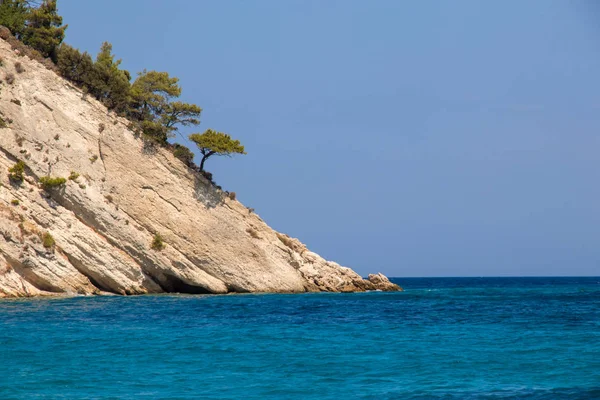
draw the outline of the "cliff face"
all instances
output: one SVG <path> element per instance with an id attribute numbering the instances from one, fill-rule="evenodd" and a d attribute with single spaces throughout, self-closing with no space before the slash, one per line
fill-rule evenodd
<path id="1" fill-rule="evenodd" d="M 40 64 L 16 53 L 6 42 L 0 40 L 0 56 L 4 59 L 0 71 L 0 111 L 8 127 L 0 129 L 0 235 L 0 297 L 10 297 L 67 294 L 99 294 L 103 293 L 134 294 L 170 292 L 199 293 L 399 290 L 380 274 L 365 281 L 352 270 L 327 261 L 309 250 L 297 240 L 272 230 L 260 217 L 192 171 L 165 149 L 149 147 L 128 128 L 128 121 L 113 114 L 93 98 L 84 96 L 81 91 Z M 42 176 L 68 177 L 72 171 L 80 175 L 77 179 L 67 181 L 65 187 L 46 191 L 37 183 Z M 19 185 L 9 182 L 7 169 L 13 166 L 19 158 L 27 164 L 24 181 Z M 156 232 L 163 236 L 166 246 L 162 251 L 152 250 L 150 244 Z M 44 248 L 41 237 L 48 231 L 55 240 L 54 248 Z M 20 62 L 25 70 L 22 74 L 15 71 L 15 62 Z M 7 82 L 6 75 L 12 73 L 16 77 L 12 84 Z"/>

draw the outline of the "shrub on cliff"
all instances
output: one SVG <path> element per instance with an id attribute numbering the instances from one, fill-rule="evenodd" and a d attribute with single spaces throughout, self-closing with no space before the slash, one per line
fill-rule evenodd
<path id="1" fill-rule="evenodd" d="M 59 187 L 64 186 L 67 180 L 66 179 L 61 177 L 56 177 L 44 176 L 39 178 L 39 182 L 44 190 L 48 190 Z"/>
<path id="2" fill-rule="evenodd" d="M 244 147 L 239 140 L 234 140 L 227 134 L 209 129 L 202 134 L 195 133 L 189 136 L 189 139 L 195 143 L 203 156 L 201 160 L 199 168 L 201 172 L 204 170 L 204 164 L 207 159 L 214 155 L 223 156 L 230 156 L 233 154 L 246 154 Z"/>
<path id="3" fill-rule="evenodd" d="M 160 251 L 164 249 L 166 245 L 164 244 L 162 236 L 158 233 L 156 233 L 153 238 L 153 240 L 150 247 L 154 250 Z"/>
<path id="4" fill-rule="evenodd" d="M 71 180 L 77 180 L 79 178 L 80 174 L 74 171 L 71 171 L 69 176 L 68 179 Z"/>
<path id="5" fill-rule="evenodd" d="M 45 248 L 50 249 L 54 247 L 55 245 L 55 241 L 53 237 L 49 232 L 45 232 L 42 236 L 42 243 Z"/>
<path id="6" fill-rule="evenodd" d="M 204 178 L 205 178 L 210 182 L 213 184 L 216 184 L 213 179 L 213 174 L 210 172 L 202 170 L 200 172 Z"/>
<path id="7" fill-rule="evenodd" d="M 12 167 L 8 169 L 9 175 L 9 180 L 14 183 L 21 183 L 24 179 L 24 173 L 26 165 L 23 161 L 19 160 Z"/>
<path id="8" fill-rule="evenodd" d="M 173 153 L 174 156 L 179 159 L 186 165 L 190 167 L 193 166 L 194 153 L 187 147 L 179 144 L 174 144 L 174 148 Z"/>
<path id="9" fill-rule="evenodd" d="M 15 80 L 15 75 L 11 72 L 9 72 L 5 74 L 5 79 L 8 84 L 11 85 L 13 84 Z"/>

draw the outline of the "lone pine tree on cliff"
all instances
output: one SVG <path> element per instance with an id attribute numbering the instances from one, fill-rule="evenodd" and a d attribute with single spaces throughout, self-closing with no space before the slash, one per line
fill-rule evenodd
<path id="1" fill-rule="evenodd" d="M 201 172 L 204 171 L 204 164 L 207 159 L 213 155 L 226 156 L 230 156 L 233 154 L 246 154 L 244 147 L 239 140 L 234 140 L 227 134 L 209 129 L 202 134 L 195 133 L 190 135 L 189 139 L 195 143 L 203 156 L 199 167 Z"/>

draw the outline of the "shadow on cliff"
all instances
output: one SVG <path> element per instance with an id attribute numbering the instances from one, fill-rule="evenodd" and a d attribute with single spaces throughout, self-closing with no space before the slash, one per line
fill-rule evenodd
<path id="1" fill-rule="evenodd" d="M 225 193 L 215 188 L 213 184 L 205 178 L 196 173 L 194 176 L 194 190 L 196 199 L 202 203 L 207 208 L 214 208 L 225 203 Z"/>
<path id="2" fill-rule="evenodd" d="M 188 170 L 193 176 L 194 180 L 194 191 L 196 199 L 203 204 L 207 209 L 214 208 L 220 205 L 224 204 L 226 194 L 215 185 L 215 183 L 203 176 L 201 171 L 192 163 L 192 165 L 187 164 Z M 142 154 L 150 156 L 158 154 L 159 146 L 154 140 L 143 138 Z"/>
<path id="3" fill-rule="evenodd" d="M 152 140 L 144 138 L 142 138 L 142 154 L 152 156 L 157 154 L 158 150 L 158 144 Z M 135 138 L 139 137 L 139 134 L 134 134 Z"/>

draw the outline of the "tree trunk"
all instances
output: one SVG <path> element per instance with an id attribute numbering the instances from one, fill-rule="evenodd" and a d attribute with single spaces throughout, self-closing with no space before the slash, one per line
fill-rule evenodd
<path id="1" fill-rule="evenodd" d="M 207 159 L 211 156 L 217 153 L 214 151 L 207 151 L 209 152 L 202 151 L 203 156 L 199 168 L 201 173 L 202 172 L 204 171 L 204 164 L 206 160 Z"/>
<path id="2" fill-rule="evenodd" d="M 208 155 L 204 155 L 201 160 L 199 168 L 201 173 L 202 172 L 204 171 L 204 164 L 206 160 L 209 156 Z"/>

